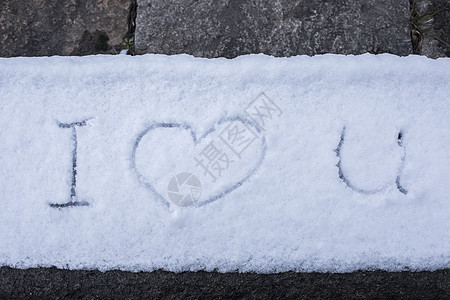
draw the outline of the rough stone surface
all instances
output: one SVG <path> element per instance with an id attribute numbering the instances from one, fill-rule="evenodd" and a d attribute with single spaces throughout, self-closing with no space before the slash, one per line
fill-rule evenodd
<path id="1" fill-rule="evenodd" d="M 297 273 L 291 272 L 275 274 L 197 272 L 174 273 L 161 271 L 135 273 L 118 271 L 105 272 L 80 270 L 74 271 L 45 268 L 21 270 L 2 267 L 0 271 L 0 299 L 24 298 L 29 299 L 450 299 L 450 269 L 431 272 L 398 272 L 392 273 L 380 271 L 347 273 L 343 274 L 323 273 Z"/>
<path id="2" fill-rule="evenodd" d="M 416 33 L 418 42 L 416 54 L 419 54 L 434 58 L 441 57 L 450 57 L 450 0 L 415 0 L 410 3 L 416 6 L 418 16 L 416 17 L 417 23 L 416 25 L 420 27 L 419 31 L 424 31 Z"/>
<path id="3" fill-rule="evenodd" d="M 333 1 L 313 0 L 282 0 L 278 1 L 260 0 L 220 0 L 216 1 L 204 0 L 138 0 L 136 39 L 136 53 L 160 53 L 169 54 L 186 53 L 202 57 L 235 57 L 239 55 L 253 53 L 263 53 L 276 56 L 289 56 L 303 54 L 310 55 L 326 53 L 355 54 L 366 53 L 391 53 L 399 55 L 409 55 L 412 51 L 409 17 L 409 1 L 373 0 L 337 0 Z"/>
<path id="4" fill-rule="evenodd" d="M 60 0 L 56 1 L 36 0 L 25 0 L 21 1 L 13 0 L 2 0 L 0 6 L 0 56 L 4 57 L 23 56 L 75 55 L 83 55 L 99 53 L 112 53 L 123 48 L 121 44 L 128 31 L 128 17 L 131 0 Z"/>

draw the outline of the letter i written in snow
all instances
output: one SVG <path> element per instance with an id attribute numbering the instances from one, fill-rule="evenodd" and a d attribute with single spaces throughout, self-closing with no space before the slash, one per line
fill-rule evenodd
<path id="1" fill-rule="evenodd" d="M 68 202 L 60 204 L 58 203 L 51 203 L 50 206 L 56 208 L 60 208 L 76 206 L 88 206 L 89 204 L 88 202 L 78 201 L 76 191 L 77 164 L 77 148 L 78 144 L 77 137 L 77 132 L 76 127 L 86 126 L 89 119 L 87 119 L 79 122 L 67 123 L 56 122 L 60 128 L 71 128 L 72 130 L 73 149 L 72 156 L 72 179 L 71 184 L 70 199 Z"/>

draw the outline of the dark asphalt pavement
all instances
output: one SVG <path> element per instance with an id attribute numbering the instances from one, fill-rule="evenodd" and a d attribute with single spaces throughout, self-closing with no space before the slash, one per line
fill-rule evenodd
<path id="1" fill-rule="evenodd" d="M 120 271 L 63 270 L 54 268 L 39 268 L 22 270 L 3 267 L 0 270 L 0 299 L 11 299 L 23 298 L 28 299 L 137 299 L 141 298 L 164 299 L 220 299 L 224 298 L 267 299 L 285 298 L 292 299 L 406 299 L 450 299 L 450 269 L 440 270 L 432 272 L 395 272 L 373 271 L 338 274 L 334 273 L 300 273 L 290 272 L 275 274 L 196 272 L 173 273 L 164 271 L 144 272 L 137 273 Z"/>

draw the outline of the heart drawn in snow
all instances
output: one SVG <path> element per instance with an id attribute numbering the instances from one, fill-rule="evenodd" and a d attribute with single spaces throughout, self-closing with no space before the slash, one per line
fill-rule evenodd
<path id="1" fill-rule="evenodd" d="M 137 138 L 133 147 L 132 160 L 132 168 L 136 173 L 140 182 L 150 190 L 167 205 L 174 204 L 181 206 L 202 206 L 219 199 L 232 192 L 247 182 L 260 166 L 265 157 L 266 147 L 266 141 L 257 125 L 246 119 L 239 117 L 222 119 L 199 138 L 189 125 L 181 123 L 156 123 L 145 129 Z M 197 196 L 200 185 L 201 197 L 195 201 L 177 203 L 171 195 L 171 189 L 175 188 L 180 195 L 191 193 L 194 187 L 189 185 L 189 178 L 194 179 Z"/>

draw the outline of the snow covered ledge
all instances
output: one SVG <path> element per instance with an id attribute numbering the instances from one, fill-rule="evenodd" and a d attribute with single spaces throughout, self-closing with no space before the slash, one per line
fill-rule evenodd
<path id="1" fill-rule="evenodd" d="M 305 271 L 350 271 L 359 269 L 428 270 L 450 267 L 450 59 L 433 60 L 414 56 L 404 58 L 388 55 L 336 56 L 274 58 L 262 55 L 251 55 L 232 59 L 200 59 L 187 56 L 144 55 L 139 57 L 109 56 L 0 59 L 0 265 L 19 267 L 50 266 L 80 268 L 139 270 L 200 270 L 275 272 L 288 270 Z"/>

